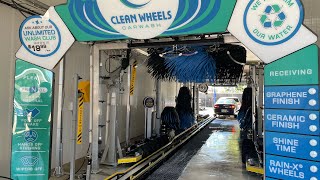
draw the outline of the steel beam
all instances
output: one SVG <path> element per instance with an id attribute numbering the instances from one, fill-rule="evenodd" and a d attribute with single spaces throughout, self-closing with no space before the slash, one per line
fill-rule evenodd
<path id="1" fill-rule="evenodd" d="M 62 125 L 63 99 L 64 78 L 64 72 L 65 58 L 64 58 L 60 61 L 59 66 L 59 78 L 58 87 L 59 85 L 58 92 L 58 100 L 57 105 L 58 103 L 57 112 L 57 120 L 56 118 L 57 126 L 56 145 L 55 154 L 56 154 L 55 158 L 56 166 L 54 174 L 55 176 L 59 177 L 63 175 L 63 167 L 62 169 L 63 163 L 63 150 L 62 131 Z"/>
<path id="2" fill-rule="evenodd" d="M 92 99 L 90 99 L 91 109 L 89 110 L 93 113 L 91 114 L 92 128 L 92 146 L 91 150 L 92 156 L 92 173 L 96 173 L 100 171 L 99 166 L 99 160 L 98 156 L 99 148 L 99 142 L 98 144 L 99 138 L 99 133 L 98 135 L 99 129 L 99 94 L 100 88 L 99 84 L 100 80 L 99 75 L 100 77 L 100 50 L 95 44 L 93 47 L 93 55 L 92 64 L 90 65 L 91 71 L 90 75 L 91 77 L 91 82 L 90 84 L 92 88 L 91 93 L 90 91 Z"/>
<path id="3" fill-rule="evenodd" d="M 76 148 L 77 130 L 78 110 L 78 87 L 79 75 L 77 74 L 75 74 L 73 78 L 74 84 L 74 93 L 73 102 L 72 121 L 71 126 L 72 124 L 71 133 L 71 138 L 70 163 L 70 180 L 74 180 L 75 178 L 75 168 L 76 152 Z"/>

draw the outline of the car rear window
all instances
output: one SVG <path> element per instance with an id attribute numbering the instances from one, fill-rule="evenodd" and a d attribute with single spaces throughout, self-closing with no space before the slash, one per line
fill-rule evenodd
<path id="1" fill-rule="evenodd" d="M 220 104 L 233 104 L 236 102 L 232 99 L 220 99 L 215 103 Z"/>
<path id="2" fill-rule="evenodd" d="M 227 99 L 231 99 L 235 101 L 235 102 L 239 102 L 239 99 L 235 98 L 225 98 Z"/>

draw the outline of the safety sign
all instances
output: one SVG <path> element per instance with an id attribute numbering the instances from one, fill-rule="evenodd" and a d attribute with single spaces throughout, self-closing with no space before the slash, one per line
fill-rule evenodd
<path id="1" fill-rule="evenodd" d="M 12 129 L 13 127 L 12 142 L 11 173 L 11 178 L 15 180 L 17 179 L 21 180 L 48 179 L 50 166 L 51 128 L 52 93 L 53 77 L 53 73 L 49 71 L 21 60 L 16 60 L 16 67 L 14 99 L 14 111 Z"/>
<path id="2" fill-rule="evenodd" d="M 266 172 L 265 172 L 267 177 L 269 177 L 279 179 L 297 179 L 302 180 L 300 179 L 311 180 L 315 180 L 320 178 L 320 164 L 319 162 L 315 162 L 303 160 L 299 160 L 271 155 L 266 155 L 266 169 L 265 167 Z"/>
<path id="3" fill-rule="evenodd" d="M 265 89 L 265 107 L 268 108 L 292 109 L 300 109 L 315 110 L 319 110 L 319 87 L 317 86 L 266 86 Z"/>
<path id="4" fill-rule="evenodd" d="M 319 111 L 313 111 L 291 110 L 282 110 L 270 109 L 266 109 L 265 112 L 265 129 L 268 131 L 273 131 L 289 133 L 301 134 L 312 135 L 320 135 L 320 130 Z"/>
<path id="5" fill-rule="evenodd" d="M 314 161 L 320 161 L 320 137 L 316 136 L 308 136 L 304 135 L 290 134 L 271 132 L 266 132 L 265 134 L 266 140 L 265 144 L 267 148 L 266 149 L 266 153 L 276 155 L 284 156 L 309 160 Z"/>

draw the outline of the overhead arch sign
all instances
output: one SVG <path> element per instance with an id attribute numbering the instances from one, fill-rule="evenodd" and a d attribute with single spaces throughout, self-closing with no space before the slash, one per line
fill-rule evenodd
<path id="1" fill-rule="evenodd" d="M 269 136 L 268 142 L 273 149 L 268 149 L 265 167 L 276 170 L 269 170 L 267 178 L 288 179 L 320 179 L 318 155 L 320 155 L 318 143 L 320 145 L 318 132 L 319 122 L 319 82 L 318 73 L 319 69 L 318 48 L 315 44 L 318 37 L 303 25 L 304 10 L 300 0 L 163 0 L 68 0 L 66 4 L 50 7 L 45 15 L 28 17 L 21 25 L 19 34 L 22 45 L 16 54 L 17 58 L 28 64 L 33 64 L 49 70 L 53 69 L 75 41 L 82 42 L 90 42 L 135 39 L 144 39 L 190 35 L 198 35 L 229 32 L 263 61 L 268 64 L 267 71 L 270 76 L 266 80 L 267 100 L 266 125 Z M 308 146 L 309 154 L 300 154 L 292 151 L 283 158 L 278 147 L 288 150 L 286 142 L 293 142 L 306 145 L 305 140 L 311 140 Z M 300 129 L 289 129 L 282 126 L 287 124 L 283 119 L 295 120 L 300 117 L 301 122 L 295 122 L 295 128 L 298 124 Z M 288 140 L 285 133 L 300 134 Z M 36 111 L 36 109 L 25 109 L 21 108 L 17 113 L 21 112 Z M 35 138 L 36 134 L 31 130 L 28 136 Z M 42 169 L 49 169 L 49 164 L 44 164 Z M 15 172 L 12 168 L 12 177 L 16 179 Z M 24 174 L 30 174 L 29 169 L 25 169 Z M 11 162 L 18 162 L 14 155 Z M 14 140 L 11 147 L 18 146 Z M 26 176 L 21 179 L 36 179 Z M 50 155 L 48 153 L 43 156 L 48 159 Z M 291 102 L 291 106 L 286 106 L 286 102 Z M 276 172 L 287 172 L 280 175 Z M 297 108 L 293 103 L 300 104 Z M 30 159 L 22 158 L 23 162 Z M 297 176 L 287 176 L 296 173 Z M 302 152 L 300 148 L 295 152 Z M 302 133 L 301 128 L 307 131 Z M 293 149 L 302 147 L 289 147 Z M 295 167 L 290 169 L 284 167 Z M 48 102 L 52 100 L 50 96 Z"/>

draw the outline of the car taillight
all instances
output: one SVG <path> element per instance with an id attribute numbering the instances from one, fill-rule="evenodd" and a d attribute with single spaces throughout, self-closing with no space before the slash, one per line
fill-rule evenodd
<path id="1" fill-rule="evenodd" d="M 219 108 L 219 105 L 214 105 L 214 108 Z"/>
<path id="2" fill-rule="evenodd" d="M 235 105 L 231 105 L 230 107 L 231 109 L 235 109 Z"/>

